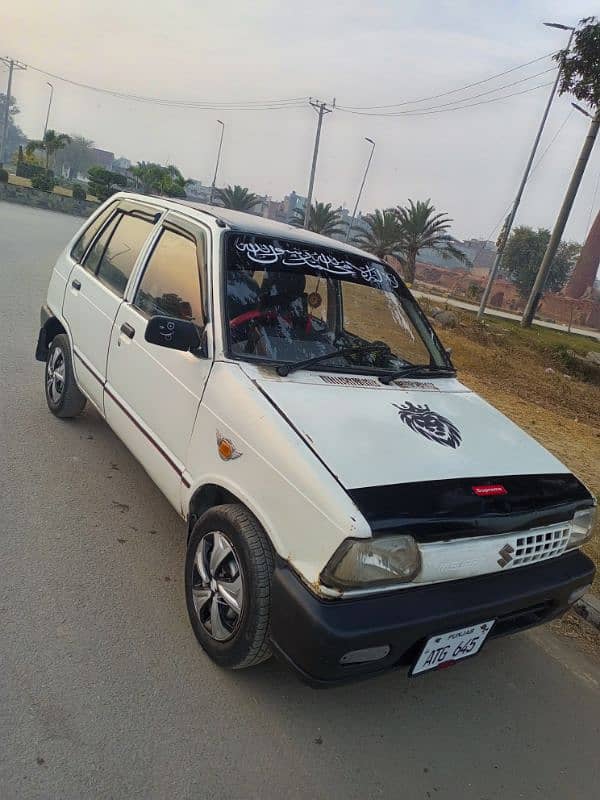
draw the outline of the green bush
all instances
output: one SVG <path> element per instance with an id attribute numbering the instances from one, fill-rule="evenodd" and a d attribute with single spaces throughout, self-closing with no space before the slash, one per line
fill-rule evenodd
<path id="1" fill-rule="evenodd" d="M 0 183 L 8 183 L 9 175 L 9 174 L 6 169 L 0 168 Z"/>
<path id="2" fill-rule="evenodd" d="M 32 179 L 37 175 L 46 175 L 46 170 L 43 166 L 35 164 L 30 164 L 23 161 L 18 161 L 16 167 L 16 176 Z M 52 171 L 47 171 L 52 175 L 53 175 Z"/>
<path id="3" fill-rule="evenodd" d="M 32 188 L 49 192 L 52 192 L 55 184 L 54 176 L 48 173 L 47 175 L 46 173 L 42 175 L 34 175 L 31 179 Z"/>
<path id="4" fill-rule="evenodd" d="M 80 184 L 74 184 L 72 188 L 72 195 L 74 200 L 81 201 L 85 201 L 86 197 L 86 191 L 84 187 Z"/>

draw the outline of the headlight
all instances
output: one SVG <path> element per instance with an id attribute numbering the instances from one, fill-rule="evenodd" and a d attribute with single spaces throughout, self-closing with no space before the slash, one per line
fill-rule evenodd
<path id="1" fill-rule="evenodd" d="M 373 587 L 391 583 L 406 583 L 412 581 L 421 569 L 420 552 L 413 537 L 406 535 L 357 540 L 346 539 L 334 554 L 321 575 L 323 584 L 345 589 Z"/>
<path id="2" fill-rule="evenodd" d="M 591 537 L 595 522 L 596 516 L 596 507 L 592 507 L 575 512 L 571 526 L 571 532 L 567 547 L 569 548 L 578 547 Z"/>

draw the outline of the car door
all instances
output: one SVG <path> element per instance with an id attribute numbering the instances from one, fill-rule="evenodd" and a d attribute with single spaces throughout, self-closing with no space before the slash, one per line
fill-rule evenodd
<path id="1" fill-rule="evenodd" d="M 109 423 L 131 450 L 177 510 L 181 512 L 181 495 L 182 481 L 189 486 L 185 466 L 186 455 L 196 415 L 212 362 L 211 353 L 200 354 L 175 350 L 147 342 L 144 337 L 148 320 L 155 315 L 192 320 L 202 332 L 208 324 L 207 288 L 208 284 L 208 230 L 171 211 L 159 226 L 128 299 L 119 308 L 110 340 L 105 398 L 106 417 Z M 212 336 L 204 339 L 212 343 Z"/>
<path id="2" fill-rule="evenodd" d="M 122 301 L 127 283 L 139 255 L 150 235 L 159 214 L 150 207 L 139 206 L 123 201 L 107 209 L 95 231 L 87 229 L 73 249 L 73 253 L 82 263 L 75 263 L 70 275 L 63 303 L 63 315 L 69 328 L 73 347 L 74 367 L 79 386 L 103 414 L 103 387 L 106 376 L 107 355 L 111 331 L 118 308 Z"/>

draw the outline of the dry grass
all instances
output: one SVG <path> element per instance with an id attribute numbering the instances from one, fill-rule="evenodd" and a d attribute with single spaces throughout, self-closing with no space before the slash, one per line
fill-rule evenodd
<path id="1" fill-rule="evenodd" d="M 600 350 L 600 341 L 553 331 L 547 333 L 542 329 L 525 330 L 501 321 L 488 322 L 482 327 L 470 313 L 459 313 L 458 328 L 440 331 L 440 337 L 446 346 L 452 347 L 453 359 L 462 381 L 518 424 L 569 467 L 596 496 L 600 496 L 600 386 L 568 372 L 562 361 L 562 351 L 566 348 L 582 353 L 592 350 Z M 600 568 L 600 520 L 593 539 L 584 549 Z M 594 591 L 600 595 L 600 576 L 596 576 Z"/>
<path id="2" fill-rule="evenodd" d="M 31 179 L 22 177 L 9 173 L 9 183 L 18 186 L 29 188 L 31 188 Z M 72 189 L 70 188 L 59 186 L 55 186 L 52 193 L 67 197 L 72 197 Z M 90 194 L 86 194 L 86 200 L 94 202 L 98 202 L 97 198 Z"/>
<path id="3" fill-rule="evenodd" d="M 9 173 L 9 178 L 8 183 L 18 186 L 26 187 L 31 188 L 31 183 L 30 179 L 22 177 Z"/>

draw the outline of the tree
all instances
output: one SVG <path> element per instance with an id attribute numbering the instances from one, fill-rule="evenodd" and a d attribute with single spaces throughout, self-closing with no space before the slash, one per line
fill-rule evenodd
<path id="1" fill-rule="evenodd" d="M 50 158 L 59 150 L 63 148 L 71 142 L 71 138 L 67 134 L 59 133 L 52 129 L 48 129 L 45 134 L 43 140 L 30 140 L 27 145 L 26 151 L 29 155 L 33 155 L 36 150 L 42 150 L 45 154 L 45 169 L 49 169 Z"/>
<path id="2" fill-rule="evenodd" d="M 94 142 L 81 135 L 73 134 L 70 137 L 70 142 L 55 156 L 55 164 L 60 169 L 65 165 L 68 169 L 68 177 L 75 180 L 79 174 L 84 174 L 94 162 L 94 156 L 93 152 Z"/>
<path id="3" fill-rule="evenodd" d="M 11 156 L 18 150 L 19 146 L 24 145 L 27 140 L 25 135 L 19 126 L 15 124 L 14 117 L 20 113 L 15 97 L 11 95 L 9 104 L 8 127 L 6 141 L 6 161 L 10 160 Z M 6 93 L 0 93 L 0 139 L 2 135 L 2 131 L 1 127 L 3 122 L 6 105 Z"/>
<path id="4" fill-rule="evenodd" d="M 340 212 L 332 207 L 331 203 L 324 204 L 319 202 L 311 204 L 307 229 L 311 231 L 322 235 L 331 237 L 337 234 L 343 234 L 345 229 Z M 292 225 L 299 227 L 304 227 L 304 209 L 299 208 L 294 210 L 292 220 Z"/>
<path id="5" fill-rule="evenodd" d="M 173 165 L 163 166 L 157 163 L 141 161 L 129 170 L 141 187 L 144 193 L 164 195 L 172 197 L 185 197 L 185 186 L 188 181 L 183 176 L 179 169 Z"/>
<path id="6" fill-rule="evenodd" d="M 438 213 L 429 200 L 415 203 L 409 199 L 407 207 L 399 206 L 394 210 L 400 227 L 400 248 L 404 253 L 406 261 L 406 280 L 410 283 L 414 282 L 417 256 L 420 250 L 427 247 L 437 250 L 445 257 L 453 257 L 470 266 L 470 261 L 461 250 L 454 245 L 454 240 L 448 233 L 452 220 L 444 213 Z"/>
<path id="7" fill-rule="evenodd" d="M 93 166 L 88 169 L 88 174 L 89 182 L 88 186 L 89 192 L 102 202 L 121 188 L 127 186 L 127 178 L 123 175 L 119 174 L 98 166 Z"/>
<path id="8" fill-rule="evenodd" d="M 229 185 L 224 189 L 215 189 L 216 197 L 223 207 L 245 212 L 249 212 L 257 206 L 261 202 L 259 197 L 246 188 L 239 185 L 232 187 Z"/>
<path id="9" fill-rule="evenodd" d="M 560 94 L 568 93 L 572 94 L 579 100 L 588 104 L 595 110 L 600 109 L 600 24 L 596 17 L 589 17 L 581 20 L 575 33 L 573 47 L 558 52 L 553 58 L 558 62 L 560 70 L 560 79 L 559 90 Z"/>
<path id="10" fill-rule="evenodd" d="M 547 247 L 550 237 L 550 230 L 541 228 L 536 229 L 526 226 L 520 226 L 515 228 L 507 243 L 501 264 L 502 269 L 511 277 L 522 297 L 528 297 L 532 288 L 541 262 Z M 550 269 L 545 287 L 548 291 L 555 292 L 560 290 L 564 285 L 579 255 L 581 249 L 580 245 L 572 242 L 568 243 L 563 241 L 560 244 Z"/>
<path id="11" fill-rule="evenodd" d="M 405 260 L 400 246 L 401 230 L 395 211 L 389 209 L 383 210 L 376 209 L 373 213 L 365 215 L 364 220 L 368 229 L 364 231 L 359 231 L 353 238 L 353 242 L 369 252 L 382 259 L 388 256 L 393 256 L 399 259 Z"/>

